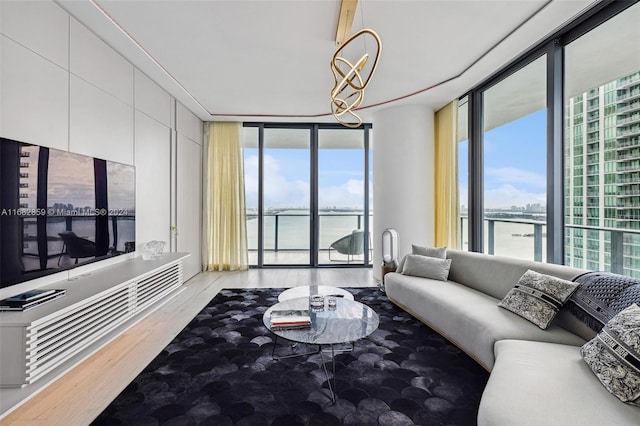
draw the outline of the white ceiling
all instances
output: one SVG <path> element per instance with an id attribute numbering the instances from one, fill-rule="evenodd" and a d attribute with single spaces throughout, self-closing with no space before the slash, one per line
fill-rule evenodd
<path id="1" fill-rule="evenodd" d="M 60 5 L 168 91 L 203 120 L 276 121 L 335 121 L 330 115 L 329 94 L 333 82 L 329 61 L 335 49 L 335 35 L 340 4 L 338 0 L 56 0 Z M 360 116 L 371 122 L 371 112 L 399 103 L 424 104 L 436 110 L 462 94 L 595 3 L 591 0 L 444 0 L 360 0 L 352 33 L 365 26 L 376 30 L 381 37 L 383 46 L 379 67 L 367 89 L 363 106 L 385 103 L 379 106 L 361 109 Z M 389 103 L 419 90 L 419 94 Z"/>

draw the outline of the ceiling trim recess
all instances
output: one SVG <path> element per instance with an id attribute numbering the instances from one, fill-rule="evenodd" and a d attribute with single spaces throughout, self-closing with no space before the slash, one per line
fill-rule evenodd
<path id="1" fill-rule="evenodd" d="M 409 98 L 423 93 L 450 82 L 459 78 L 468 71 L 516 32 L 539 14 L 551 4 L 554 0 L 548 0 L 526 18 L 519 23 L 488 49 L 471 62 L 468 66 L 454 76 L 449 77 L 434 84 L 400 96 L 383 101 L 359 107 L 358 111 L 374 108 Z M 333 115 L 330 111 L 329 113 L 307 114 L 258 114 L 246 113 L 242 114 L 234 113 L 211 113 L 211 117 L 254 117 L 267 118 L 271 117 L 276 118 L 314 118 L 329 117 Z M 338 26 L 338 31 L 340 31 L 340 22 L 343 18 L 343 9 L 345 4 L 351 0 L 343 0 L 342 2 Z M 340 44 L 338 38 L 339 34 L 337 32 L 336 39 L 336 43 Z M 357 0 L 354 1 L 357 6 Z"/>
<path id="2" fill-rule="evenodd" d="M 122 34 L 147 58 L 191 100 L 203 110 L 210 118 L 219 118 L 223 117 L 236 118 L 252 117 L 261 118 L 320 118 L 333 116 L 332 112 L 325 112 L 314 114 L 271 114 L 249 113 L 212 113 L 176 78 L 157 60 L 105 10 L 94 0 L 90 0 L 91 4 Z M 457 79 L 462 76 L 503 43 L 521 28 L 544 11 L 554 0 L 547 0 L 544 4 L 510 30 L 499 40 L 458 73 L 436 83 L 409 93 L 376 103 L 359 107 L 358 111 L 369 109 L 399 101 L 421 94 Z M 343 0 L 341 6 L 341 14 L 345 3 L 354 3 L 354 11 L 358 0 Z M 339 42 L 340 21 L 336 33 L 336 43 Z"/>

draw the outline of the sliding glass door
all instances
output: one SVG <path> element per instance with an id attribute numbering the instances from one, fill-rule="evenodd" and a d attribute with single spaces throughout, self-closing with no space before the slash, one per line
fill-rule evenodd
<path id="1" fill-rule="evenodd" d="M 372 155 L 368 149 L 368 125 L 358 129 L 347 129 L 341 126 L 321 124 L 304 124 L 246 123 L 243 132 L 243 144 L 249 259 L 250 266 L 360 266 L 369 264 L 372 250 L 369 235 L 372 206 L 370 186 L 372 172 L 370 167 Z"/>
<path id="2" fill-rule="evenodd" d="M 318 260 L 319 264 L 332 264 L 341 263 L 363 265 L 365 261 L 365 165 L 364 130 L 336 129 L 323 129 L 318 132 L 318 223 L 319 231 Z"/>
<path id="3" fill-rule="evenodd" d="M 311 133 L 309 129 L 268 129 L 264 129 L 262 170 L 263 190 L 262 196 L 263 204 L 262 218 L 263 232 L 263 265 L 310 265 L 310 177 L 311 173 L 310 154 L 310 137 Z"/>

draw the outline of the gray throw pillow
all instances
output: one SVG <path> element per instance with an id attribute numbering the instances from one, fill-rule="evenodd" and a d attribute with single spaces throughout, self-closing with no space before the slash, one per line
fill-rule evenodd
<path id="1" fill-rule="evenodd" d="M 442 259 L 414 254 L 410 254 L 405 257 L 404 267 L 401 273 L 405 275 L 408 275 L 444 281 L 448 278 L 451 261 L 451 259 Z"/>
<path id="2" fill-rule="evenodd" d="M 600 333 L 582 346 L 581 353 L 582 357 L 608 391 L 622 401 L 631 405 L 640 406 L 640 308 L 637 304 L 633 304 L 610 319 Z"/>
<path id="3" fill-rule="evenodd" d="M 529 270 L 522 275 L 517 283 L 502 300 L 498 305 L 530 321 L 542 329 L 546 329 L 560 309 L 578 287 L 577 283 Z"/>
<path id="4" fill-rule="evenodd" d="M 412 243 L 412 254 L 437 258 L 442 259 L 446 259 L 447 247 L 429 247 L 419 246 Z M 406 256 L 401 259 L 399 264 L 396 270 L 397 273 L 402 273 L 406 259 Z"/>
<path id="5" fill-rule="evenodd" d="M 412 243 L 412 253 L 419 255 L 432 257 L 436 258 L 445 259 L 447 252 L 447 247 L 429 247 L 419 246 Z"/>

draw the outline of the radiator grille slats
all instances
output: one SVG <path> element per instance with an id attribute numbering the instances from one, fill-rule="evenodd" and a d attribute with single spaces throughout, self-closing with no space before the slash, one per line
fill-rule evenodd
<path id="1" fill-rule="evenodd" d="M 99 339 L 107 333 L 164 297 L 182 285 L 183 279 L 182 261 L 170 265 L 140 279 L 116 285 L 109 291 L 91 298 L 50 317 L 36 325 L 28 326 L 26 332 L 26 384 L 32 383 Z"/>

